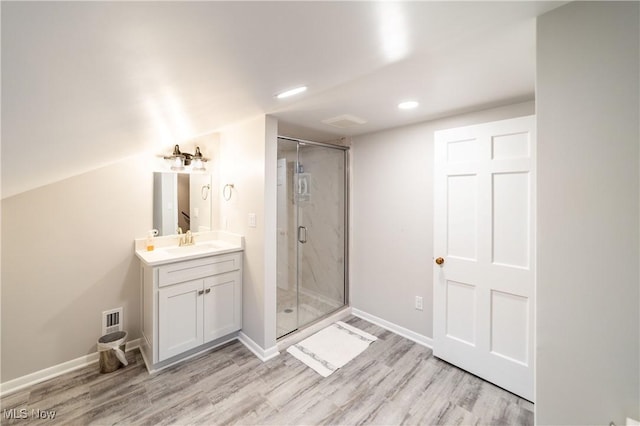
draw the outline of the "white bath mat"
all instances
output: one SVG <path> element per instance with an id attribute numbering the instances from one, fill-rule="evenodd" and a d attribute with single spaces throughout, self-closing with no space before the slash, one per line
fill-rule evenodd
<path id="1" fill-rule="evenodd" d="M 295 345 L 290 346 L 286 351 L 313 369 L 324 377 L 328 376 L 364 351 L 373 341 L 378 339 L 374 336 L 343 322 L 338 321 Z"/>

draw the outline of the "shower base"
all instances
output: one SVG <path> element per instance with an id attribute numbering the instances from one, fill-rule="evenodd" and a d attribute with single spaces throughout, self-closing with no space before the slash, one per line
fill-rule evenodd
<path id="1" fill-rule="evenodd" d="M 339 303 L 327 300 L 322 300 L 312 295 L 301 292 L 299 294 L 299 307 L 295 291 L 277 288 L 277 315 L 276 319 L 277 327 L 277 332 L 276 337 L 279 338 L 291 332 L 324 316 L 329 313 L 334 311 L 341 306 Z"/>

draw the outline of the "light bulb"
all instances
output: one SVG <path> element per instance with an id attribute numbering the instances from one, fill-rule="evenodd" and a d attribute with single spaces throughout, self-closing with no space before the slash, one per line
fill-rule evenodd
<path id="1" fill-rule="evenodd" d="M 194 158 L 196 159 L 193 159 L 191 164 L 193 172 L 194 171 L 204 171 L 205 169 L 204 164 L 202 160 L 198 158 Z"/>
<path id="2" fill-rule="evenodd" d="M 175 158 L 171 167 L 171 170 L 183 170 L 184 168 L 183 158 L 181 157 L 175 157 Z"/>

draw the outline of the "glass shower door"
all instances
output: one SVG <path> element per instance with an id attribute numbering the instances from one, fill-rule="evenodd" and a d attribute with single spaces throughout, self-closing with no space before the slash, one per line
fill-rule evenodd
<path id="1" fill-rule="evenodd" d="M 319 319 L 345 305 L 346 301 L 346 154 L 345 149 L 283 138 L 278 138 L 277 207 L 277 315 L 276 319 L 277 327 L 276 337 L 281 337 Z"/>
<path id="2" fill-rule="evenodd" d="M 318 145 L 307 144 L 300 142 L 298 146 L 298 160 L 296 172 L 294 176 L 297 217 L 297 240 L 298 328 L 308 324 L 343 306 L 345 302 L 345 182 L 345 150 Z"/>
<path id="3" fill-rule="evenodd" d="M 298 146 L 296 141 L 279 139 L 277 151 L 277 268 L 277 286 L 276 337 L 279 338 L 298 329 L 297 239 L 297 210 L 295 202 L 294 170 L 296 169 L 298 161 Z"/>

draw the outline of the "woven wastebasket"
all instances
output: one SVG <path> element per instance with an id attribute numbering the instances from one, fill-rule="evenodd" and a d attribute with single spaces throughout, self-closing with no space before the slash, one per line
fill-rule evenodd
<path id="1" fill-rule="evenodd" d="M 122 366 L 126 366 L 128 363 L 124 354 L 125 344 L 128 332 L 122 331 L 117 332 L 109 333 L 99 338 L 97 345 L 99 353 L 99 361 L 100 373 L 110 373 L 117 370 Z"/>

